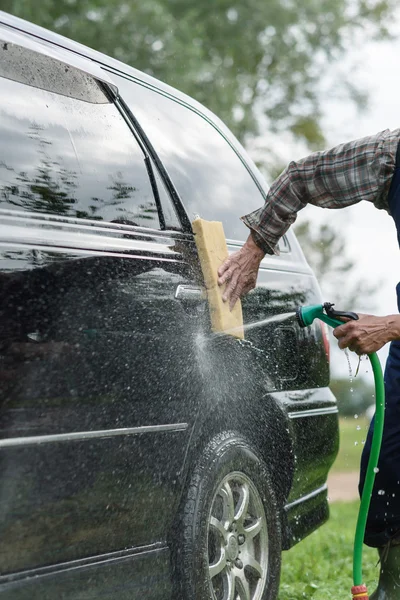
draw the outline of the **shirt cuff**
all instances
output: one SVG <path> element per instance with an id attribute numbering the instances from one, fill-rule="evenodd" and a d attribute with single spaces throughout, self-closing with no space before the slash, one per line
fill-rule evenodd
<path id="1" fill-rule="evenodd" d="M 251 230 L 252 237 L 255 243 L 267 254 L 274 255 L 280 255 L 277 242 L 274 246 L 270 241 L 266 239 L 265 233 L 262 231 L 257 222 L 258 220 L 258 210 L 242 217 L 241 218 L 242 222 Z"/>

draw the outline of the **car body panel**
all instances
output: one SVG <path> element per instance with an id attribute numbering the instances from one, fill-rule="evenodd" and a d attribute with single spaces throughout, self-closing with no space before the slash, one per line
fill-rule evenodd
<path id="1" fill-rule="evenodd" d="M 41 243 L 12 244 L 19 235 L 19 226 L 14 233 L 10 221 L 1 233 L 2 320 L 8 323 L 2 337 L 3 359 L 0 448 L 2 456 L 2 488 L 1 501 L 3 553 L 1 563 L 1 573 L 49 564 L 55 557 L 62 562 L 125 548 L 145 546 L 166 539 L 178 499 L 180 472 L 189 434 L 198 407 L 200 386 L 194 369 L 179 370 L 184 358 L 194 365 L 192 337 L 201 328 L 197 306 L 188 311 L 175 296 L 176 288 L 189 282 L 187 263 L 169 258 L 174 243 L 170 236 L 154 238 L 160 247 L 158 256 L 152 249 L 154 242 L 135 241 L 135 235 L 125 242 L 125 257 L 119 252 L 61 250 L 55 243 L 58 238 L 57 226 L 43 231 Z M 93 232 L 95 243 L 106 248 L 112 240 Z M 182 379 L 190 382 L 191 396 L 182 393 Z M 159 377 L 168 364 L 169 377 Z M 63 527 L 57 527 L 61 513 Z M 29 228 L 30 236 L 34 237 L 35 229 Z"/>

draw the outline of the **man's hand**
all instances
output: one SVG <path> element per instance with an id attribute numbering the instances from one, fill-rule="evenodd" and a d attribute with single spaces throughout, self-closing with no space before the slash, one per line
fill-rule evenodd
<path id="1" fill-rule="evenodd" d="M 339 341 L 339 348 L 343 349 L 348 348 L 360 355 L 375 352 L 381 349 L 386 343 L 395 339 L 400 339 L 400 315 L 392 315 L 381 317 L 360 314 L 357 321 L 351 320 L 344 324 L 334 329 L 333 334 Z"/>
<path id="2" fill-rule="evenodd" d="M 246 242 L 242 248 L 230 256 L 221 266 L 218 270 L 218 284 L 221 286 L 226 283 L 227 284 L 222 297 L 224 302 L 229 301 L 230 310 L 232 310 L 237 300 L 255 287 L 260 263 L 266 254 L 254 241 L 250 233 Z"/>

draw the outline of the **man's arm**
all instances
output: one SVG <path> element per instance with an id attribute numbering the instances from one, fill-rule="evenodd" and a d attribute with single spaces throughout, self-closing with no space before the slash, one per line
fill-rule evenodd
<path id="1" fill-rule="evenodd" d="M 315 153 L 297 162 L 291 162 L 282 174 L 275 180 L 270 189 L 264 206 L 256 211 L 243 217 L 243 221 L 251 230 L 250 236 L 241 250 L 228 258 L 218 270 L 219 285 L 229 282 L 223 296 L 225 301 L 229 301 L 231 309 L 237 300 L 255 286 L 257 270 L 264 254 L 278 254 L 277 245 L 279 240 L 295 220 L 299 210 L 308 204 L 312 204 L 325 208 L 342 208 L 366 200 L 374 203 L 377 208 L 387 209 L 387 197 L 395 164 L 395 157 L 400 135 L 400 129 L 392 131 L 386 130 L 376 135 L 340 145 L 328 151 Z M 258 246 L 260 253 L 255 253 L 254 244 Z"/>

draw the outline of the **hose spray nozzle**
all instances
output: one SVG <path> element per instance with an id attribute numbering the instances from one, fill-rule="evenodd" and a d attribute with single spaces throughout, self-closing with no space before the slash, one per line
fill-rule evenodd
<path id="1" fill-rule="evenodd" d="M 317 318 L 334 328 L 344 323 L 339 318 L 345 318 L 353 320 L 358 320 L 358 316 L 355 312 L 338 311 L 333 308 L 334 304 L 327 302 L 321 305 L 299 306 L 296 310 L 296 318 L 300 327 L 306 327 L 311 325 L 316 318 Z"/>

